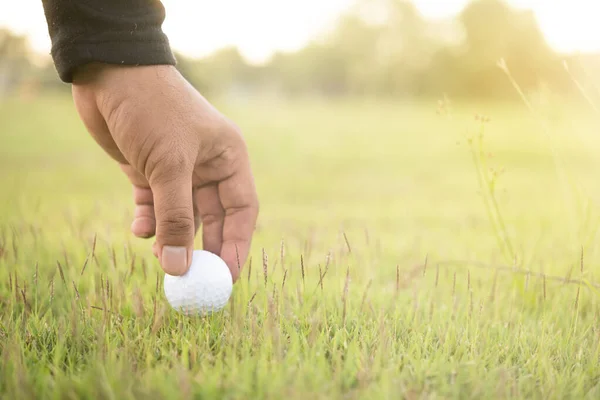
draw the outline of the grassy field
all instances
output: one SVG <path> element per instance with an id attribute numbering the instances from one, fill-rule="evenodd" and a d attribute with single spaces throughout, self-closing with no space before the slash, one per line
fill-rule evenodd
<path id="1" fill-rule="evenodd" d="M 114 163 L 97 147 L 80 123 L 69 98 L 52 96 L 30 101 L 16 99 L 0 103 L 0 396 L 4 398 L 184 399 L 193 398 L 345 398 L 563 398 L 600 398 L 599 243 L 598 239 L 600 186 L 600 117 L 589 107 L 552 101 L 534 102 L 537 116 L 522 104 L 452 103 L 451 113 L 437 113 L 437 101 L 394 102 L 374 101 L 321 102 L 224 102 L 216 104 L 243 128 L 249 144 L 261 202 L 261 212 L 251 255 L 226 311 L 208 318 L 186 318 L 170 310 L 162 291 L 163 274 L 151 251 L 152 242 L 134 238 L 129 232 L 132 212 L 131 188 Z M 505 171 L 491 182 L 490 170 Z M 476 114 L 490 116 L 483 125 Z"/>

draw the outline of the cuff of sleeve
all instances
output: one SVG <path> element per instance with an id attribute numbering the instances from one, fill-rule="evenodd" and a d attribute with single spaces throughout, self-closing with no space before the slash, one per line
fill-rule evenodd
<path id="1" fill-rule="evenodd" d="M 56 69 L 61 80 L 67 83 L 72 83 L 74 71 L 79 67 L 92 62 L 99 62 L 108 64 L 129 65 L 176 65 L 176 60 L 168 43 L 162 42 L 133 42 L 112 42 L 90 43 L 74 43 L 54 48 L 52 54 Z"/>

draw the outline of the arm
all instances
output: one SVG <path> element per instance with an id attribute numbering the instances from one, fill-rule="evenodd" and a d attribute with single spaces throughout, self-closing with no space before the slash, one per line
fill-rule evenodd
<path id="1" fill-rule="evenodd" d="M 131 232 L 139 238 L 156 238 L 153 251 L 165 272 L 174 275 L 184 274 L 190 266 L 195 235 L 201 224 L 203 249 L 220 256 L 228 264 L 235 282 L 248 256 L 258 213 L 258 200 L 246 144 L 239 128 L 214 107 L 184 79 L 174 66 L 175 61 L 166 36 L 161 29 L 165 14 L 162 4 L 157 0 L 42 0 L 52 43 L 52 54 L 60 79 L 71 84 L 75 107 L 88 131 L 96 141 L 120 166 L 132 183 L 135 209 Z"/>
<path id="2" fill-rule="evenodd" d="M 162 30 L 162 24 L 165 18 L 165 11 L 161 2 L 156 0 L 42 0 L 52 46 L 51 53 L 60 78 L 65 82 L 72 83 L 75 69 L 91 62 L 126 65 L 155 65 L 162 64 L 175 65 L 176 61 L 171 51 L 168 39 Z"/>

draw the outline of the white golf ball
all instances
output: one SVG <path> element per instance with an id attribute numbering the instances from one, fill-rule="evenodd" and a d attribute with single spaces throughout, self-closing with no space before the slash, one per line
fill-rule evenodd
<path id="1" fill-rule="evenodd" d="M 228 302 L 232 292 L 232 276 L 226 263 L 216 254 L 202 250 L 194 250 L 191 265 L 187 273 L 181 276 L 164 275 L 164 293 L 170 305 L 176 310 L 186 315 L 206 315 L 221 310 Z"/>

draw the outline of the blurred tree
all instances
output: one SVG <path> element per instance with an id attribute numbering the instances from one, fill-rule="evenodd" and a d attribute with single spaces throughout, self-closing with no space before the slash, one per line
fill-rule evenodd
<path id="1" fill-rule="evenodd" d="M 17 35 L 6 29 L 0 29 L 0 96 L 6 95 L 16 89 L 23 77 L 32 72 L 32 67 L 29 61 L 29 52 L 28 43 L 26 37 Z"/>
<path id="2" fill-rule="evenodd" d="M 564 75 L 560 73 L 561 65 L 558 58 L 547 44 L 532 11 L 518 11 L 511 8 L 502 0 L 475 0 L 468 5 L 457 18 L 464 28 L 465 41 L 459 51 L 445 54 L 439 61 L 449 63 L 442 67 L 452 72 L 451 76 L 460 82 L 461 94 L 482 97 L 515 95 L 515 91 L 508 82 L 504 73 L 497 65 L 500 60 L 504 59 L 512 75 L 524 90 L 534 90 L 543 83 L 552 83 L 559 84 Z"/>
<path id="3" fill-rule="evenodd" d="M 387 16 L 384 21 L 378 41 L 377 52 L 378 64 L 376 80 L 377 84 L 376 89 L 378 93 L 397 95 L 406 94 L 419 94 L 423 89 L 423 74 L 428 68 L 435 50 L 438 46 L 439 39 L 431 35 L 429 23 L 421 16 L 412 2 L 404 0 L 380 0 Z"/>
<path id="4" fill-rule="evenodd" d="M 227 47 L 218 50 L 206 57 L 198 59 L 192 59 L 178 53 L 176 55 L 178 62 L 178 70 L 200 91 L 208 95 L 214 95 L 218 93 L 249 90 L 254 89 L 256 85 L 260 83 L 260 69 L 253 66 L 249 65 L 236 47 Z"/>
<path id="5" fill-rule="evenodd" d="M 379 27 L 370 26 L 357 16 L 350 14 L 341 17 L 336 28 L 329 37 L 325 38 L 324 42 L 321 46 L 314 45 L 310 53 L 303 54 L 304 57 L 312 59 L 315 66 L 314 70 L 318 88 L 324 89 L 326 93 L 335 95 L 346 94 L 363 94 L 369 91 L 369 85 L 372 75 L 372 70 L 376 55 L 376 42 L 379 36 Z"/>
<path id="6" fill-rule="evenodd" d="M 277 53 L 266 68 L 268 78 L 276 82 L 279 89 L 289 94 L 298 95 L 302 93 L 321 94 L 329 95 L 346 93 L 346 69 L 348 65 L 342 58 L 340 50 L 329 46 L 317 43 L 312 43 L 297 52 L 293 53 Z"/>
<path id="7" fill-rule="evenodd" d="M 267 68 L 271 71 L 270 77 L 278 77 L 282 88 L 293 93 L 308 91 L 329 95 L 399 94 L 419 90 L 421 76 L 426 69 L 433 52 L 435 42 L 427 31 L 427 25 L 411 2 L 400 0 L 360 0 L 353 11 L 341 16 L 334 30 L 320 41 L 314 41 L 304 48 L 294 53 L 276 54 Z M 364 15 L 373 15 L 375 10 L 382 17 L 371 20 Z"/>
<path id="8" fill-rule="evenodd" d="M 524 90 L 533 91 L 544 85 L 559 93 L 574 87 L 564 69 L 560 57 L 548 46 L 532 12 L 515 10 L 501 0 L 473 0 L 455 17 L 440 21 L 425 20 L 411 0 L 356 0 L 353 8 L 340 17 L 330 33 L 294 52 L 277 52 L 264 66 L 249 65 L 236 47 L 227 47 L 201 58 L 190 58 L 177 53 L 178 68 L 187 79 L 205 95 L 213 96 L 221 94 L 241 96 L 266 90 L 296 96 L 303 94 L 332 96 L 367 95 L 403 97 L 428 96 L 502 97 L 515 96 L 515 91 L 497 64 L 503 58 L 511 73 Z M 25 76 L 36 77 L 46 88 L 60 85 L 52 65 L 33 68 L 26 39 L 0 29 L 0 92 L 14 89 Z"/>

